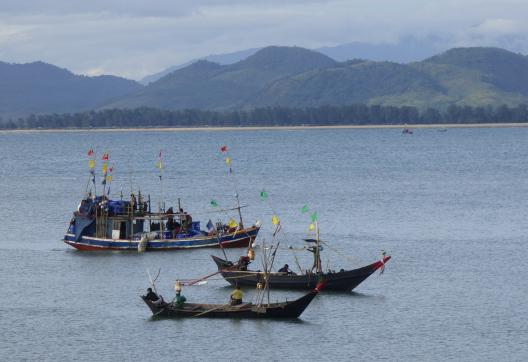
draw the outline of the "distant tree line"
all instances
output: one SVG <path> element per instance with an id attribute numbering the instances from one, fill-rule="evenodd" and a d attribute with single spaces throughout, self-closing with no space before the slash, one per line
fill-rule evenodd
<path id="1" fill-rule="evenodd" d="M 452 105 L 443 110 L 429 108 L 421 111 L 417 107 L 401 106 L 403 107 L 356 104 L 347 106 L 325 106 L 310 108 L 265 107 L 248 110 L 212 111 L 194 109 L 170 111 L 144 107 L 133 109 L 110 109 L 69 114 L 32 115 L 14 120 L 0 120 L 0 129 L 30 129 L 43 128 L 48 129 L 71 128 L 150 127 L 232 126 L 282 126 L 305 125 L 369 125 L 378 124 L 382 125 L 401 124 L 476 123 L 493 123 L 528 122 L 528 105 L 522 105 L 511 107 L 504 105 L 497 107 L 477 107 Z"/>

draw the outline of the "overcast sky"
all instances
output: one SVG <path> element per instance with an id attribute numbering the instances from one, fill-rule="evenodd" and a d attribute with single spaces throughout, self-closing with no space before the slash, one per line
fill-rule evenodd
<path id="1" fill-rule="evenodd" d="M 490 45 L 506 47 L 528 54 L 528 0 L 445 0 L 441 1 L 421 0 L 335 0 L 321 1 L 299 0 L 64 0 L 0 0 L 0 60 L 19 63 L 40 60 L 64 67 L 81 74 L 113 74 L 135 79 L 157 72 L 169 66 L 179 64 L 198 57 L 269 45 L 294 45 L 312 48 L 355 42 L 374 43 L 394 43 L 403 37 L 410 36 L 418 38 L 432 36 L 442 39 L 450 46 Z"/>

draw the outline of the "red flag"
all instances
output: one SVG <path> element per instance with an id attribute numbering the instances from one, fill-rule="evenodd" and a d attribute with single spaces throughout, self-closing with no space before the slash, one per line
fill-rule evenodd
<path id="1" fill-rule="evenodd" d="M 108 161 L 109 157 L 108 153 L 106 153 L 102 156 L 102 160 L 104 161 Z"/>
<path id="2" fill-rule="evenodd" d="M 112 165 L 109 169 L 109 172 L 112 173 L 113 171 L 113 167 Z"/>
<path id="3" fill-rule="evenodd" d="M 222 146 L 220 150 L 221 150 L 222 154 L 223 153 L 227 152 L 227 146 L 225 145 L 223 146 Z"/>
<path id="4" fill-rule="evenodd" d="M 160 150 L 159 154 L 159 158 L 162 158 L 162 150 Z"/>
<path id="5" fill-rule="evenodd" d="M 93 156 L 94 152 L 92 148 L 90 148 L 87 154 L 89 156 Z"/>

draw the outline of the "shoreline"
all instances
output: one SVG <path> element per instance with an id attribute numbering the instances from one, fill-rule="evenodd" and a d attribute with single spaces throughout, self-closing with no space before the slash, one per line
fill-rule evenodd
<path id="1" fill-rule="evenodd" d="M 231 131 L 253 131 L 276 130 L 313 130 L 336 129 L 397 129 L 408 128 L 412 129 L 457 128 L 519 128 L 528 127 L 528 122 L 526 123 L 482 123 L 460 124 L 405 124 L 383 125 L 316 125 L 312 126 L 308 125 L 288 126 L 252 126 L 198 127 L 139 127 L 115 128 L 84 128 L 30 129 L 0 130 L 0 133 L 23 133 L 46 132 L 144 132 L 208 132 Z"/>

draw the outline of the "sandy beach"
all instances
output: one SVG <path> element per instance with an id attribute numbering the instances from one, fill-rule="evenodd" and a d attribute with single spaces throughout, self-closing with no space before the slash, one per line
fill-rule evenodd
<path id="1" fill-rule="evenodd" d="M 528 127 L 528 123 L 475 123 L 473 124 L 406 124 L 384 125 L 343 125 L 311 126 L 299 125 L 301 126 L 243 126 L 235 127 L 231 126 L 223 127 L 159 127 L 115 128 L 75 128 L 53 129 L 28 129 L 6 130 L 0 130 L 0 133 L 15 133 L 38 132 L 208 132 L 231 131 L 292 130 L 309 130 L 332 129 L 399 129 L 403 128 L 420 129 L 465 128 L 499 128 Z"/>

